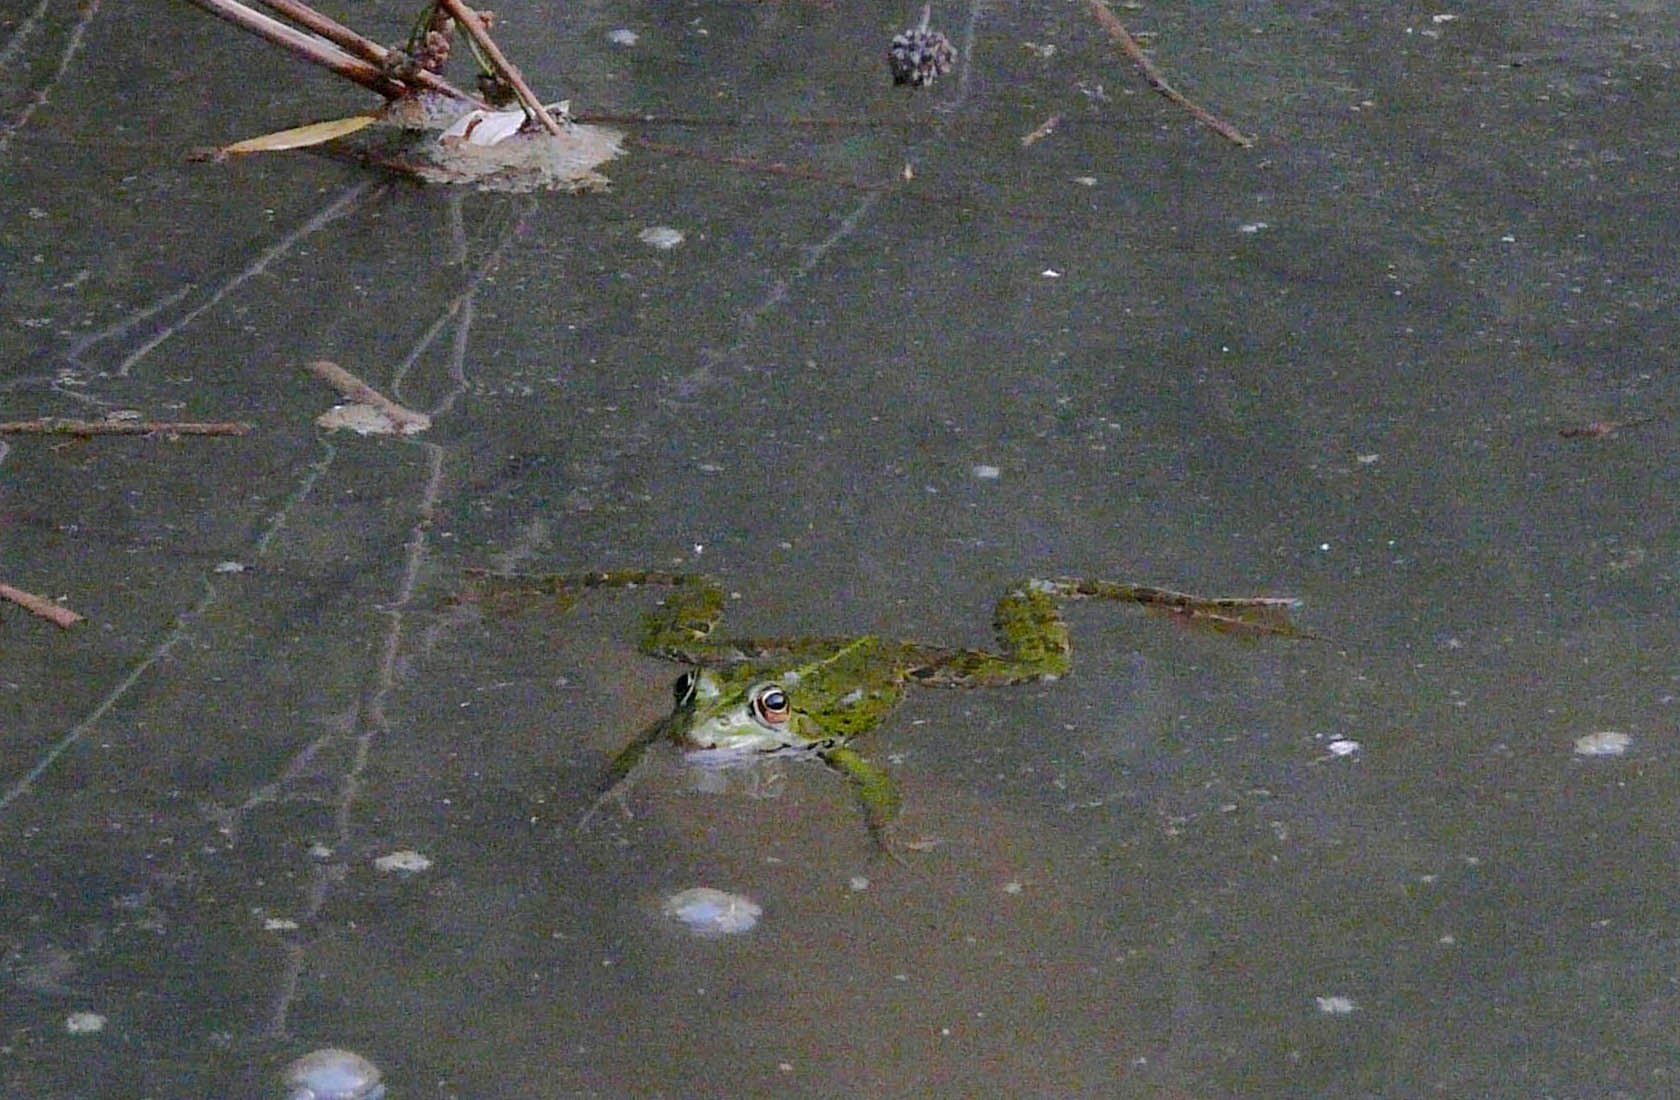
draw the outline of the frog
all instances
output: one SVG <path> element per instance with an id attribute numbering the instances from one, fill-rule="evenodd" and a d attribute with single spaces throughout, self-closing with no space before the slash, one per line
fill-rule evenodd
<path id="1" fill-rule="evenodd" d="M 911 687 L 980 688 L 1059 680 L 1071 671 L 1072 649 L 1062 604 L 1091 599 L 1138 604 L 1234 633 L 1303 636 L 1288 615 L 1300 602 L 1292 597 L 1205 597 L 1141 584 L 1074 578 L 1020 580 L 1008 586 L 993 608 L 996 649 L 978 649 L 890 639 L 879 635 L 730 638 L 717 633 L 729 595 L 721 583 L 707 574 L 638 569 L 548 573 L 469 572 L 477 598 L 501 602 L 551 598 L 563 611 L 591 590 L 661 588 L 669 593 L 645 616 L 638 648 L 645 654 L 686 666 L 673 682 L 671 710 L 640 731 L 609 763 L 580 826 L 587 825 L 606 800 L 620 798 L 649 748 L 665 740 L 675 745 L 689 762 L 702 766 L 727 767 L 780 758 L 814 759 L 845 778 L 855 792 L 868 832 L 880 848 L 890 850 L 887 831 L 901 810 L 901 798 L 890 772 L 863 752 L 859 741 L 886 721 Z"/>

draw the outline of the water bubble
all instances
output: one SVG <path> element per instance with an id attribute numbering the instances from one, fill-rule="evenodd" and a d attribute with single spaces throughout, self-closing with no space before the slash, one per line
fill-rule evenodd
<path id="1" fill-rule="evenodd" d="M 673 249 L 685 241 L 685 234 L 676 228 L 667 226 L 653 226 L 641 230 L 638 234 L 638 239 L 648 245 L 660 250 L 668 250 Z"/>
<path id="2" fill-rule="evenodd" d="M 285 1071 L 284 1081 L 288 1087 L 287 1100 L 380 1100 L 385 1094 L 381 1070 L 367 1059 L 353 1052 L 335 1048 L 327 1048 L 314 1051 L 292 1062 Z"/>
<path id="3" fill-rule="evenodd" d="M 1631 736 L 1623 732 L 1606 730 L 1592 733 L 1576 738 L 1574 742 L 1574 751 L 1577 755 L 1588 756 L 1615 756 L 1624 755 L 1632 742 Z"/>
<path id="4" fill-rule="evenodd" d="M 661 906 L 665 915 L 681 921 L 695 934 L 703 938 L 714 938 L 747 932 L 756 925 L 762 913 L 762 908 L 748 897 L 707 887 L 695 887 L 670 895 Z"/>

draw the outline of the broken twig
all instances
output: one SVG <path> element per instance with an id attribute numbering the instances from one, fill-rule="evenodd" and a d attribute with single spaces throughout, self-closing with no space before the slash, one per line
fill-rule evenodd
<path id="1" fill-rule="evenodd" d="M 191 0 L 198 6 L 232 23 L 389 99 L 399 98 L 407 93 L 406 86 L 383 72 L 379 67 L 353 55 L 313 35 L 307 34 L 233 0 Z"/>
<path id="2" fill-rule="evenodd" d="M 83 616 L 46 598 L 0 583 L 0 599 L 5 599 L 22 607 L 34 614 L 66 629 L 84 620 Z"/>
<path id="3" fill-rule="evenodd" d="M 397 59 L 391 50 L 359 34 L 298 0 L 260 0 L 263 4 L 358 57 L 388 71 Z M 457 88 L 437 73 L 415 66 L 407 66 L 401 70 L 399 79 L 406 84 L 413 84 L 482 109 L 489 109 L 489 105 L 480 98 Z"/>
<path id="4" fill-rule="evenodd" d="M 123 420 L 117 419 L 93 420 L 47 417 L 33 420 L 0 423 L 0 434 L 57 434 L 78 436 L 111 435 L 171 435 L 228 436 L 249 434 L 253 426 L 245 422 L 194 422 Z"/>
<path id="5" fill-rule="evenodd" d="M 1614 434 L 1619 430 L 1643 425 L 1663 419 L 1667 414 L 1657 413 L 1639 416 L 1623 420 L 1602 420 L 1563 428 L 1559 430 L 1559 435 L 1564 438 L 1600 438 Z"/>
<path id="6" fill-rule="evenodd" d="M 491 63 L 513 88 L 527 114 L 552 134 L 561 135 L 565 132 L 525 81 L 521 73 L 505 55 L 490 37 L 484 24 L 477 13 L 460 0 L 438 0 L 439 4 L 483 51 Z"/>
<path id="7" fill-rule="evenodd" d="M 1246 148 L 1254 145 L 1254 139 L 1243 134 L 1233 126 L 1190 100 L 1175 89 L 1146 54 L 1133 36 L 1103 0 L 1086 0 L 1087 5 L 1113 41 L 1139 69 L 1152 89 L 1189 112 L 1194 117 L 1233 143 Z"/>
<path id="8" fill-rule="evenodd" d="M 355 406 L 361 406 L 381 414 L 391 424 L 383 433 L 388 433 L 393 429 L 399 434 L 407 435 L 430 428 L 431 419 L 427 414 L 410 409 L 390 399 L 338 364 L 325 360 L 318 360 L 308 364 L 306 368 L 339 391 Z M 351 424 L 329 421 L 327 427 L 355 427 Z"/>

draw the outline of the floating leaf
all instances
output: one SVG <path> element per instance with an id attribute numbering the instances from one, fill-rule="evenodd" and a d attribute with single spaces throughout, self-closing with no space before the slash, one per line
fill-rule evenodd
<path id="1" fill-rule="evenodd" d="M 224 156 L 300 149 L 324 143 L 357 132 L 376 121 L 376 115 L 355 115 L 340 119 L 318 122 L 251 138 L 222 147 L 218 152 Z"/>

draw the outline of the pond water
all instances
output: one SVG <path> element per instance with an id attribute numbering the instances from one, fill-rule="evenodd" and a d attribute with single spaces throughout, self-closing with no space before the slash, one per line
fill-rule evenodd
<path id="1" fill-rule="evenodd" d="M 1116 5 L 1176 86 L 1257 139 L 1239 149 L 1148 90 L 1081 2 L 937 8 L 959 61 L 929 89 L 892 86 L 884 49 L 920 12 L 874 3 L 535 4 L 501 13 L 495 31 L 537 88 L 581 111 L 675 119 L 631 124 L 607 194 L 496 195 L 412 184 L 331 154 L 188 163 L 189 150 L 367 108 L 367 98 L 188 6 L 16 1 L 0 6 L 3 419 L 111 415 L 252 423 L 241 437 L 2 437 L 3 582 L 65 602 L 88 620 L 64 631 L 7 604 L 0 646 L 0 1095 L 40 1097 L 280 1096 L 286 1064 L 318 1047 L 359 1051 L 398 1097 L 842 1096 L 1658 1097 L 1677 1088 L 1676 777 L 1676 427 L 1675 10 L 1640 0 L 1434 7 L 1357 1 Z M 916 693 L 858 747 L 893 771 L 904 797 L 898 860 L 878 854 L 840 777 L 797 763 L 703 778 L 665 759 L 579 831 L 611 754 L 669 707 L 677 667 L 636 651 L 647 590 L 506 616 L 454 599 L 477 568 L 704 570 L 728 588 L 728 633 L 866 635 L 985 646 L 993 600 L 1023 576 L 1100 576 L 1221 595 L 1296 595 L 1312 639 L 1224 637 L 1108 604 L 1070 607 L 1074 671 L 1053 684 Z M 356 436 L 315 427 L 338 395 L 304 366 L 331 359 L 432 421 L 409 437 Z M 696 937 L 668 910 L 695 887 L 728 892 L 733 933 Z M 412 13 L 357 1 L 333 14 L 381 41 L 402 40 Z"/>

